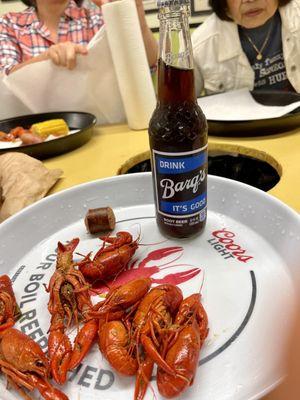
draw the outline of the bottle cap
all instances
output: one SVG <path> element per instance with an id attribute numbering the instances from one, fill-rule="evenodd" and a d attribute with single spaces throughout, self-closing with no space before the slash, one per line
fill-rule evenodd
<path id="1" fill-rule="evenodd" d="M 157 6 L 158 8 L 165 7 L 173 6 L 178 5 L 190 5 L 190 0 L 157 0 Z"/>

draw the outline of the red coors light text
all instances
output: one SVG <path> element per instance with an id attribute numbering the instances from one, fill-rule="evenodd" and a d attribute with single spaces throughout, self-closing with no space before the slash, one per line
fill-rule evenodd
<path id="1" fill-rule="evenodd" d="M 245 263 L 252 259 L 253 257 L 246 254 L 246 250 L 245 250 L 239 245 L 235 243 L 234 239 L 236 235 L 234 233 L 223 228 L 223 229 L 212 232 L 213 238 L 207 241 L 226 259 L 231 258 L 235 258 L 239 261 Z"/>

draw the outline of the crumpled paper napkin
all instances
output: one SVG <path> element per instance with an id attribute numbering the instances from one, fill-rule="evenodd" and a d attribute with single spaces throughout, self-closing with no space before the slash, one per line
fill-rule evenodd
<path id="1" fill-rule="evenodd" d="M 97 118 L 98 124 L 116 123 L 125 122 L 126 118 L 108 43 L 106 32 L 104 26 L 94 37 L 88 45 L 89 51 L 88 55 L 78 57 L 76 68 L 71 71 L 55 65 L 49 60 L 39 62 L 28 65 L 3 78 L 3 84 L 10 93 L 33 113 L 51 112 L 60 110 L 67 111 L 82 111 L 94 114 Z M 38 77 L 38 84 L 32 85 L 32 77 Z"/>
<path id="2" fill-rule="evenodd" d="M 59 169 L 49 170 L 39 161 L 23 153 L 6 153 L 0 156 L 0 222 L 1 222 L 27 206 L 44 197 L 61 176 L 63 171 Z"/>

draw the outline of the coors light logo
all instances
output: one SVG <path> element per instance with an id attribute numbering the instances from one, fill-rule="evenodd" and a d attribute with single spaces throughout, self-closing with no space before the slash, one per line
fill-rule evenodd
<path id="1" fill-rule="evenodd" d="M 254 257 L 246 254 L 246 250 L 242 248 L 239 244 L 236 243 L 235 238 L 236 234 L 230 231 L 225 228 L 212 232 L 213 238 L 209 239 L 208 241 L 220 255 L 224 257 L 224 259 L 234 258 L 239 261 L 245 263 L 246 263 Z"/>

